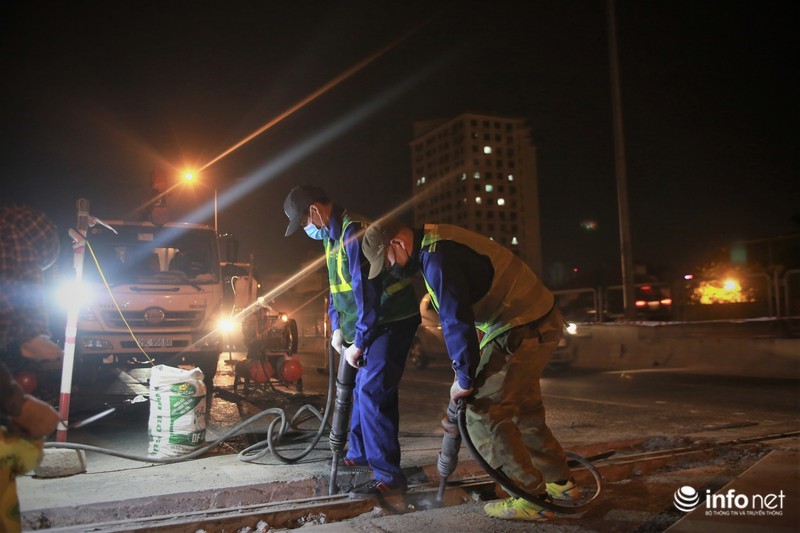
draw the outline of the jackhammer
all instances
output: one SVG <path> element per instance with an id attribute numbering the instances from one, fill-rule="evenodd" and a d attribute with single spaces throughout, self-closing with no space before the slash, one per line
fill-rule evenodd
<path id="1" fill-rule="evenodd" d="M 349 422 L 356 376 L 358 370 L 347 363 L 342 353 L 339 358 L 336 382 L 335 401 L 329 438 L 329 443 L 332 454 L 329 484 L 329 495 L 333 495 L 337 487 L 336 483 L 339 459 L 344 449 L 348 439 Z M 336 353 L 333 347 L 328 347 L 332 352 L 331 356 Z"/>
<path id="2" fill-rule="evenodd" d="M 456 405 L 451 401 L 448 408 L 446 417 L 441 421 L 445 431 L 439 456 L 437 466 L 440 477 L 440 482 L 436 498 L 437 504 L 442 504 L 448 477 L 456 470 L 462 438 L 476 461 L 491 478 L 507 490 L 528 501 L 551 511 L 566 514 L 573 514 L 585 511 L 592 502 L 599 496 L 602 490 L 602 480 L 599 472 L 589 460 L 571 452 L 565 452 L 569 460 L 568 467 L 583 465 L 592 475 L 596 484 L 596 490 L 593 496 L 587 501 L 579 501 L 572 504 L 557 504 L 544 497 L 531 494 L 516 485 L 514 481 L 504 474 L 501 470 L 491 467 L 476 449 L 467 431 L 466 414 L 466 403 L 462 398 Z M 594 458 L 602 458 L 609 454 L 601 454 Z"/>
<path id="3" fill-rule="evenodd" d="M 458 461 L 458 455 L 460 450 L 462 439 L 457 423 L 457 406 L 451 401 L 448 406 L 446 417 L 442 421 L 444 432 L 441 450 L 438 456 L 437 465 L 440 481 L 436 500 L 440 505 L 443 501 L 447 480 L 451 474 L 455 471 Z"/>

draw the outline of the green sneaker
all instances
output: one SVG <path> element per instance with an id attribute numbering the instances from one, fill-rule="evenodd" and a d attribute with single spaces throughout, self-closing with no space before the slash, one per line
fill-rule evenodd
<path id="1" fill-rule="evenodd" d="M 574 478 L 571 478 L 563 484 L 557 483 L 546 483 L 546 491 L 548 495 L 557 500 L 577 500 L 580 496 L 580 489 L 575 482 Z"/>
<path id="2" fill-rule="evenodd" d="M 540 521 L 548 520 L 554 516 L 553 512 L 542 508 L 524 499 L 511 497 L 507 499 L 495 502 L 488 503 L 484 506 L 484 510 L 488 516 L 504 519 L 513 520 Z"/>

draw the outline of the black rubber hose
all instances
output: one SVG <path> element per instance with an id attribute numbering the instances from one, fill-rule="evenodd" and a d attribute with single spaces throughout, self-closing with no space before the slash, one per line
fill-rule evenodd
<path id="1" fill-rule="evenodd" d="M 489 476 L 508 491 L 536 505 L 554 512 L 565 514 L 575 514 L 585 511 L 590 505 L 602 492 L 602 479 L 598 470 L 586 459 L 571 452 L 564 452 L 568 457 L 587 468 L 594 478 L 597 486 L 595 493 L 590 499 L 575 505 L 564 505 L 556 504 L 542 496 L 531 494 L 517 486 L 515 482 L 502 472 L 491 467 L 481 455 L 474 445 L 467 430 L 466 415 L 466 403 L 459 399 L 457 413 L 458 427 L 464 442 L 476 461 Z"/>
<path id="2" fill-rule="evenodd" d="M 330 408 L 333 400 L 334 382 L 333 364 L 334 360 L 332 347 L 328 346 L 329 360 L 329 379 L 324 416 L 310 405 L 305 405 L 298 410 L 292 420 L 292 426 L 304 411 L 310 411 L 321 420 L 320 425 L 308 446 L 297 455 L 293 457 L 286 457 L 279 453 L 276 447 L 286 432 L 285 415 L 282 410 L 276 409 L 281 412 L 279 417 L 274 419 L 268 427 L 267 439 L 257 443 L 239 452 L 239 459 L 246 462 L 253 462 L 259 459 L 269 452 L 283 463 L 290 464 L 296 462 L 305 457 L 316 447 L 326 427 L 331 412 Z M 279 420 L 283 423 L 277 437 L 273 438 L 274 427 Z M 275 411 L 271 409 L 267 411 Z"/>

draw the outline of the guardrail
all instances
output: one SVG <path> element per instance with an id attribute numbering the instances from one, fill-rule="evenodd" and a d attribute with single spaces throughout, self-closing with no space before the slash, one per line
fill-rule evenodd
<path id="1" fill-rule="evenodd" d="M 647 288 L 651 295 L 661 295 L 661 299 L 669 303 L 662 305 L 642 303 L 637 310 L 637 320 L 675 321 L 699 321 L 724 319 L 781 318 L 800 318 L 800 269 L 791 269 L 781 274 L 776 271 L 771 274 L 763 272 L 740 276 L 750 296 L 745 302 L 701 304 L 692 299 L 691 295 L 701 282 L 712 280 L 697 278 L 672 283 L 656 282 L 636 284 L 637 292 Z M 601 322 L 618 320 L 624 316 L 622 297 L 622 284 L 603 287 L 588 287 L 553 291 L 559 307 L 568 319 L 583 322 Z"/>

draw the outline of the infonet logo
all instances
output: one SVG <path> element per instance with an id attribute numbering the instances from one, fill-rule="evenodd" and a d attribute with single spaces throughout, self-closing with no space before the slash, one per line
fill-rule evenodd
<path id="1" fill-rule="evenodd" d="M 710 516 L 728 516 L 732 515 L 751 516 L 782 516 L 782 512 L 785 495 L 782 489 L 779 493 L 749 495 L 737 493 L 735 489 L 730 489 L 724 493 L 712 494 L 710 490 L 706 490 L 704 497 L 694 488 L 687 485 L 676 490 L 674 494 L 674 504 L 677 509 L 687 513 L 693 510 L 703 502 L 706 507 L 705 515 Z"/>

